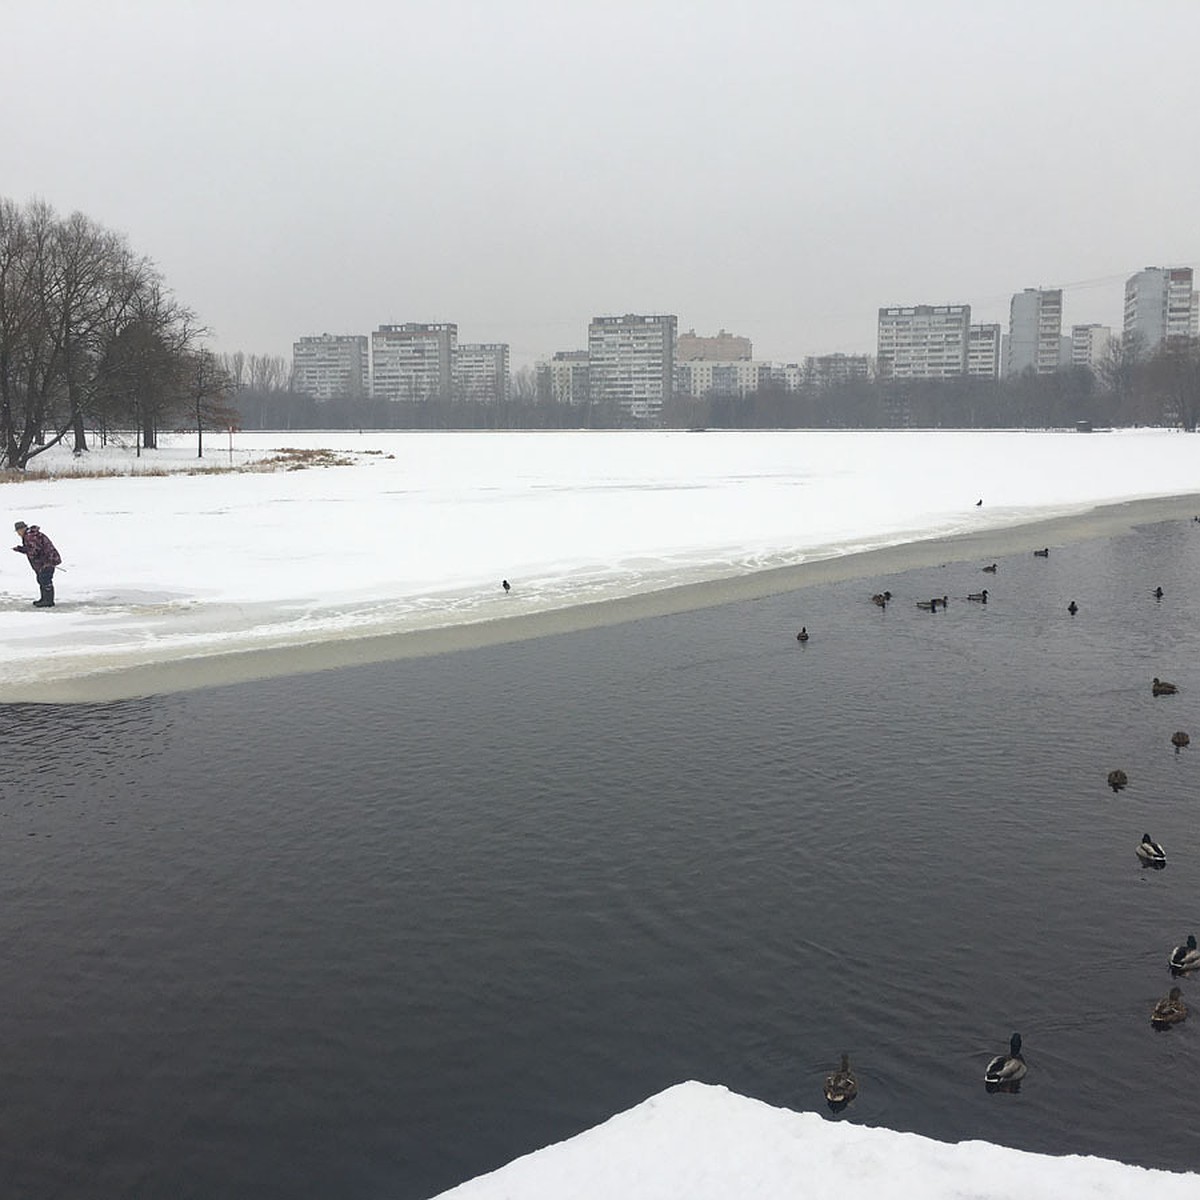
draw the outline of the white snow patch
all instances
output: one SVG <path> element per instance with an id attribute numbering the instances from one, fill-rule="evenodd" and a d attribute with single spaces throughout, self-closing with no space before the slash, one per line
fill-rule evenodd
<path id="1" fill-rule="evenodd" d="M 686 1200 L 793 1200 L 797 1197 L 829 1197 L 846 1200 L 1057 1200 L 1067 1197 L 1105 1197 L 1114 1200 L 1195 1200 L 1200 1194 L 1200 1176 L 1147 1169 L 1093 1157 L 1036 1154 L 977 1141 L 948 1144 L 918 1135 L 828 1120 L 817 1114 L 789 1111 L 694 1080 L 671 1087 L 584 1133 L 516 1160 L 502 1168 L 440 1194 L 438 1200 Z"/>

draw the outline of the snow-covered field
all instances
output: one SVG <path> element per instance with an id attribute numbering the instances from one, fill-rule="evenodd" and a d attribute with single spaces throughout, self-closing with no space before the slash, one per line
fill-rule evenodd
<path id="1" fill-rule="evenodd" d="M 10 517 L 40 525 L 63 553 L 54 611 L 30 608 L 37 589 L 25 559 L 13 554 L 0 578 L 0 632 L 5 644 L 1 688 L 195 656 L 441 627 L 557 608 L 918 540 L 1013 526 L 1047 516 L 1077 513 L 1107 501 L 1200 492 L 1200 440 L 1178 432 L 1140 430 L 1091 434 L 1023 432 L 366 432 L 242 433 L 209 437 L 203 466 L 242 470 L 184 473 L 198 465 L 194 435 L 175 435 L 167 446 L 136 459 L 129 448 L 94 449 L 79 461 L 60 448 L 34 461 L 29 478 L 1 485 Z M 337 450 L 349 464 L 257 473 L 247 465 L 286 447 Z M 81 468 L 133 472 L 101 477 L 70 477 Z"/>
<path id="2" fill-rule="evenodd" d="M 973 1141 L 950 1145 L 917 1135 L 828 1120 L 818 1114 L 787 1111 L 710 1085 L 688 1082 L 670 1088 L 599 1126 L 441 1194 L 440 1200 L 710 1200 L 795 1200 L 801 1196 L 847 1200 L 1066 1200 L 1102 1196 L 1113 1200 L 1193 1200 L 1200 1195 L 1200 1176 L 1165 1172 L 1082 1156 L 1051 1157 Z"/>

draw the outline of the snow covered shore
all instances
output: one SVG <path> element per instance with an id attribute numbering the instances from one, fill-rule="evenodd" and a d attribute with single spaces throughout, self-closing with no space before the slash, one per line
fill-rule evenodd
<path id="1" fill-rule="evenodd" d="M 1093 1157 L 1040 1155 L 977 1141 L 948 1144 L 917 1135 L 829 1120 L 816 1113 L 789 1112 L 705 1083 L 689 1082 L 673 1086 L 593 1129 L 519 1159 L 494 1172 L 441 1193 L 439 1200 L 547 1200 L 569 1196 L 573 1200 L 736 1200 L 791 1200 L 797 1196 L 836 1197 L 842 1200 L 1058 1200 L 1068 1197 L 1102 1196 L 1115 1200 L 1140 1200 L 1150 1193 L 1158 1200 L 1193 1200 L 1200 1195 L 1200 1176 L 1151 1170 Z"/>
<path id="2" fill-rule="evenodd" d="M 548 433 L 255 433 L 209 444 L 206 467 L 244 467 L 283 448 L 335 450 L 346 464 L 294 470 L 184 473 L 197 465 L 191 436 L 135 460 L 128 448 L 88 452 L 87 468 L 138 473 L 71 478 L 80 463 L 59 450 L 33 464 L 54 473 L 2 485 L 10 517 L 42 526 L 63 553 L 55 611 L 32 610 L 33 575 L 16 555 L 0 578 L 0 700 L 61 700 L 113 698 L 423 653 L 631 618 L 959 556 L 996 555 L 1026 543 L 1100 534 L 1132 521 L 1184 517 L 1200 510 L 1195 438 L 1169 431 L 1138 430 L 1100 434 L 1000 432 Z M 1141 507 L 1096 514 L 1096 506 L 1131 501 Z"/>

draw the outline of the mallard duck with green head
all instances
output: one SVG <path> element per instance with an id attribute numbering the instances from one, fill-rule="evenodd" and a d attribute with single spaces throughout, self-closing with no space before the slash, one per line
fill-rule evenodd
<path id="1" fill-rule="evenodd" d="M 1185 943 L 1174 947 L 1169 957 L 1169 966 L 1173 974 L 1182 973 L 1200 969 L 1200 952 L 1195 935 L 1191 933 Z"/>

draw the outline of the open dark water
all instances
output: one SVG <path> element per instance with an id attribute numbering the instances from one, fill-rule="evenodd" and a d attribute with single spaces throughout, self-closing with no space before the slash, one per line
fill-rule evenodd
<path id="1" fill-rule="evenodd" d="M 1200 924 L 1200 525 L 1171 522 L 1124 537 L 1003 559 L 995 576 L 954 565 L 524 644 L 102 707 L 3 707 L 0 820 L 0 1195 L 39 1197 L 424 1197 L 594 1124 L 684 1078 L 720 1083 L 773 1104 L 825 1112 L 820 1080 L 846 1049 L 860 1074 L 861 1095 L 838 1119 L 1047 1152 L 1098 1154 L 1150 1166 L 1200 1171 L 1200 979 L 1181 984 L 1197 1016 L 1165 1034 L 1152 1031 L 1148 1012 L 1171 985 L 1165 956 Z M 1029 1074 L 1019 1095 L 987 1095 L 981 1072 L 1015 1029 L 1023 1033 Z M 1166 871 L 1141 870 L 1133 848 L 1147 830 L 1168 849 Z M 946 593 L 948 612 L 921 613 L 915 599 Z M 1153 699 L 1152 675 L 1178 682 L 1179 696 Z M 1114 796 L 1104 776 L 1120 765 L 1132 784 Z M 881 613 L 867 597 L 886 586 L 897 598 Z M 1176 755 L 1168 739 L 1189 729 L 1194 746 Z M 988 586 L 987 607 L 959 598 Z"/>

